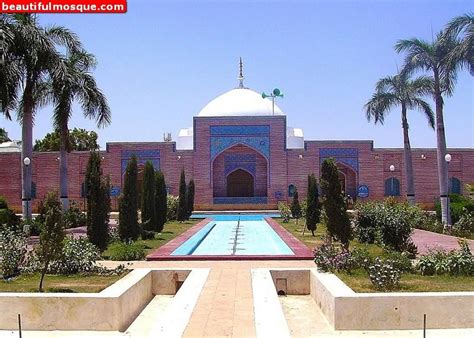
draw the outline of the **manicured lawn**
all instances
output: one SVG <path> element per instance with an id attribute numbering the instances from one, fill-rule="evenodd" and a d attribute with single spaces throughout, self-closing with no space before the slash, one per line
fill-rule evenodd
<path id="1" fill-rule="evenodd" d="M 151 251 L 160 247 L 184 232 L 197 223 L 201 221 L 201 219 L 192 219 L 182 223 L 176 221 L 172 221 L 165 224 L 163 232 L 155 235 L 155 239 L 145 240 L 137 240 L 136 243 L 144 246 L 145 250 L 145 254 L 151 253 Z M 102 257 L 106 258 L 110 256 L 108 249 L 103 252 Z"/>
<path id="2" fill-rule="evenodd" d="M 394 292 L 432 292 L 455 291 L 474 291 L 474 277 L 462 276 L 438 275 L 440 276 L 424 276 L 416 274 L 402 274 L 400 285 L 400 289 Z M 360 269 L 350 274 L 340 272 L 336 273 L 337 276 L 356 292 L 377 292 L 372 286 L 366 271 L 362 269 Z"/>
<path id="3" fill-rule="evenodd" d="M 71 292 L 75 293 L 82 292 L 99 292 L 126 275 L 126 272 L 120 275 L 107 276 L 95 275 L 83 275 L 79 274 L 66 276 L 62 275 L 46 275 L 44 281 L 44 286 L 45 292 Z M 11 280 L 12 281 L 6 281 L 0 278 L 0 292 L 38 292 L 38 287 L 40 279 L 40 274 L 36 273 L 29 275 L 22 275 Z"/>

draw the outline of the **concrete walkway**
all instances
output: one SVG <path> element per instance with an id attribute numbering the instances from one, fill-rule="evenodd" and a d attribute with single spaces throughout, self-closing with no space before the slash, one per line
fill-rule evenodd
<path id="1" fill-rule="evenodd" d="M 419 255 L 427 253 L 430 249 L 437 248 L 443 249 L 448 251 L 450 250 L 459 249 L 458 240 L 460 240 L 456 237 L 427 231 L 415 229 L 411 237 L 415 245 L 417 246 Z M 474 254 L 474 240 L 467 240 L 469 247 Z"/>

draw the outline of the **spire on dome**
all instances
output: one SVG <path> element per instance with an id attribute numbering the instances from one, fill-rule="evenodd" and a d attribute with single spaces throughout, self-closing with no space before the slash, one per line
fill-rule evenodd
<path id="1" fill-rule="evenodd" d="M 242 59 L 240 56 L 239 69 L 239 78 L 238 76 L 239 84 L 239 88 L 244 88 L 243 79 L 244 81 L 243 72 L 243 64 Z"/>

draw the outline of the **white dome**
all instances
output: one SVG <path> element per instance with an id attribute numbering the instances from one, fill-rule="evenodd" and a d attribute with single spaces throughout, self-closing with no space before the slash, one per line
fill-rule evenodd
<path id="1" fill-rule="evenodd" d="M 258 116 L 285 115 L 275 103 L 274 111 L 274 115 L 272 111 L 272 101 L 267 98 L 263 99 L 261 94 L 246 88 L 238 88 L 229 91 L 219 96 L 207 104 L 200 112 L 198 116 L 214 117 L 215 116 Z"/>

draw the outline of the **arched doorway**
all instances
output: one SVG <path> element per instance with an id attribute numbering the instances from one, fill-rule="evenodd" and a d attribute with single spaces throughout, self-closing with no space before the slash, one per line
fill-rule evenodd
<path id="1" fill-rule="evenodd" d="M 254 197 L 254 179 L 252 175 L 246 171 L 241 169 L 237 169 L 229 174 L 226 179 L 227 195 L 229 197 Z"/>

